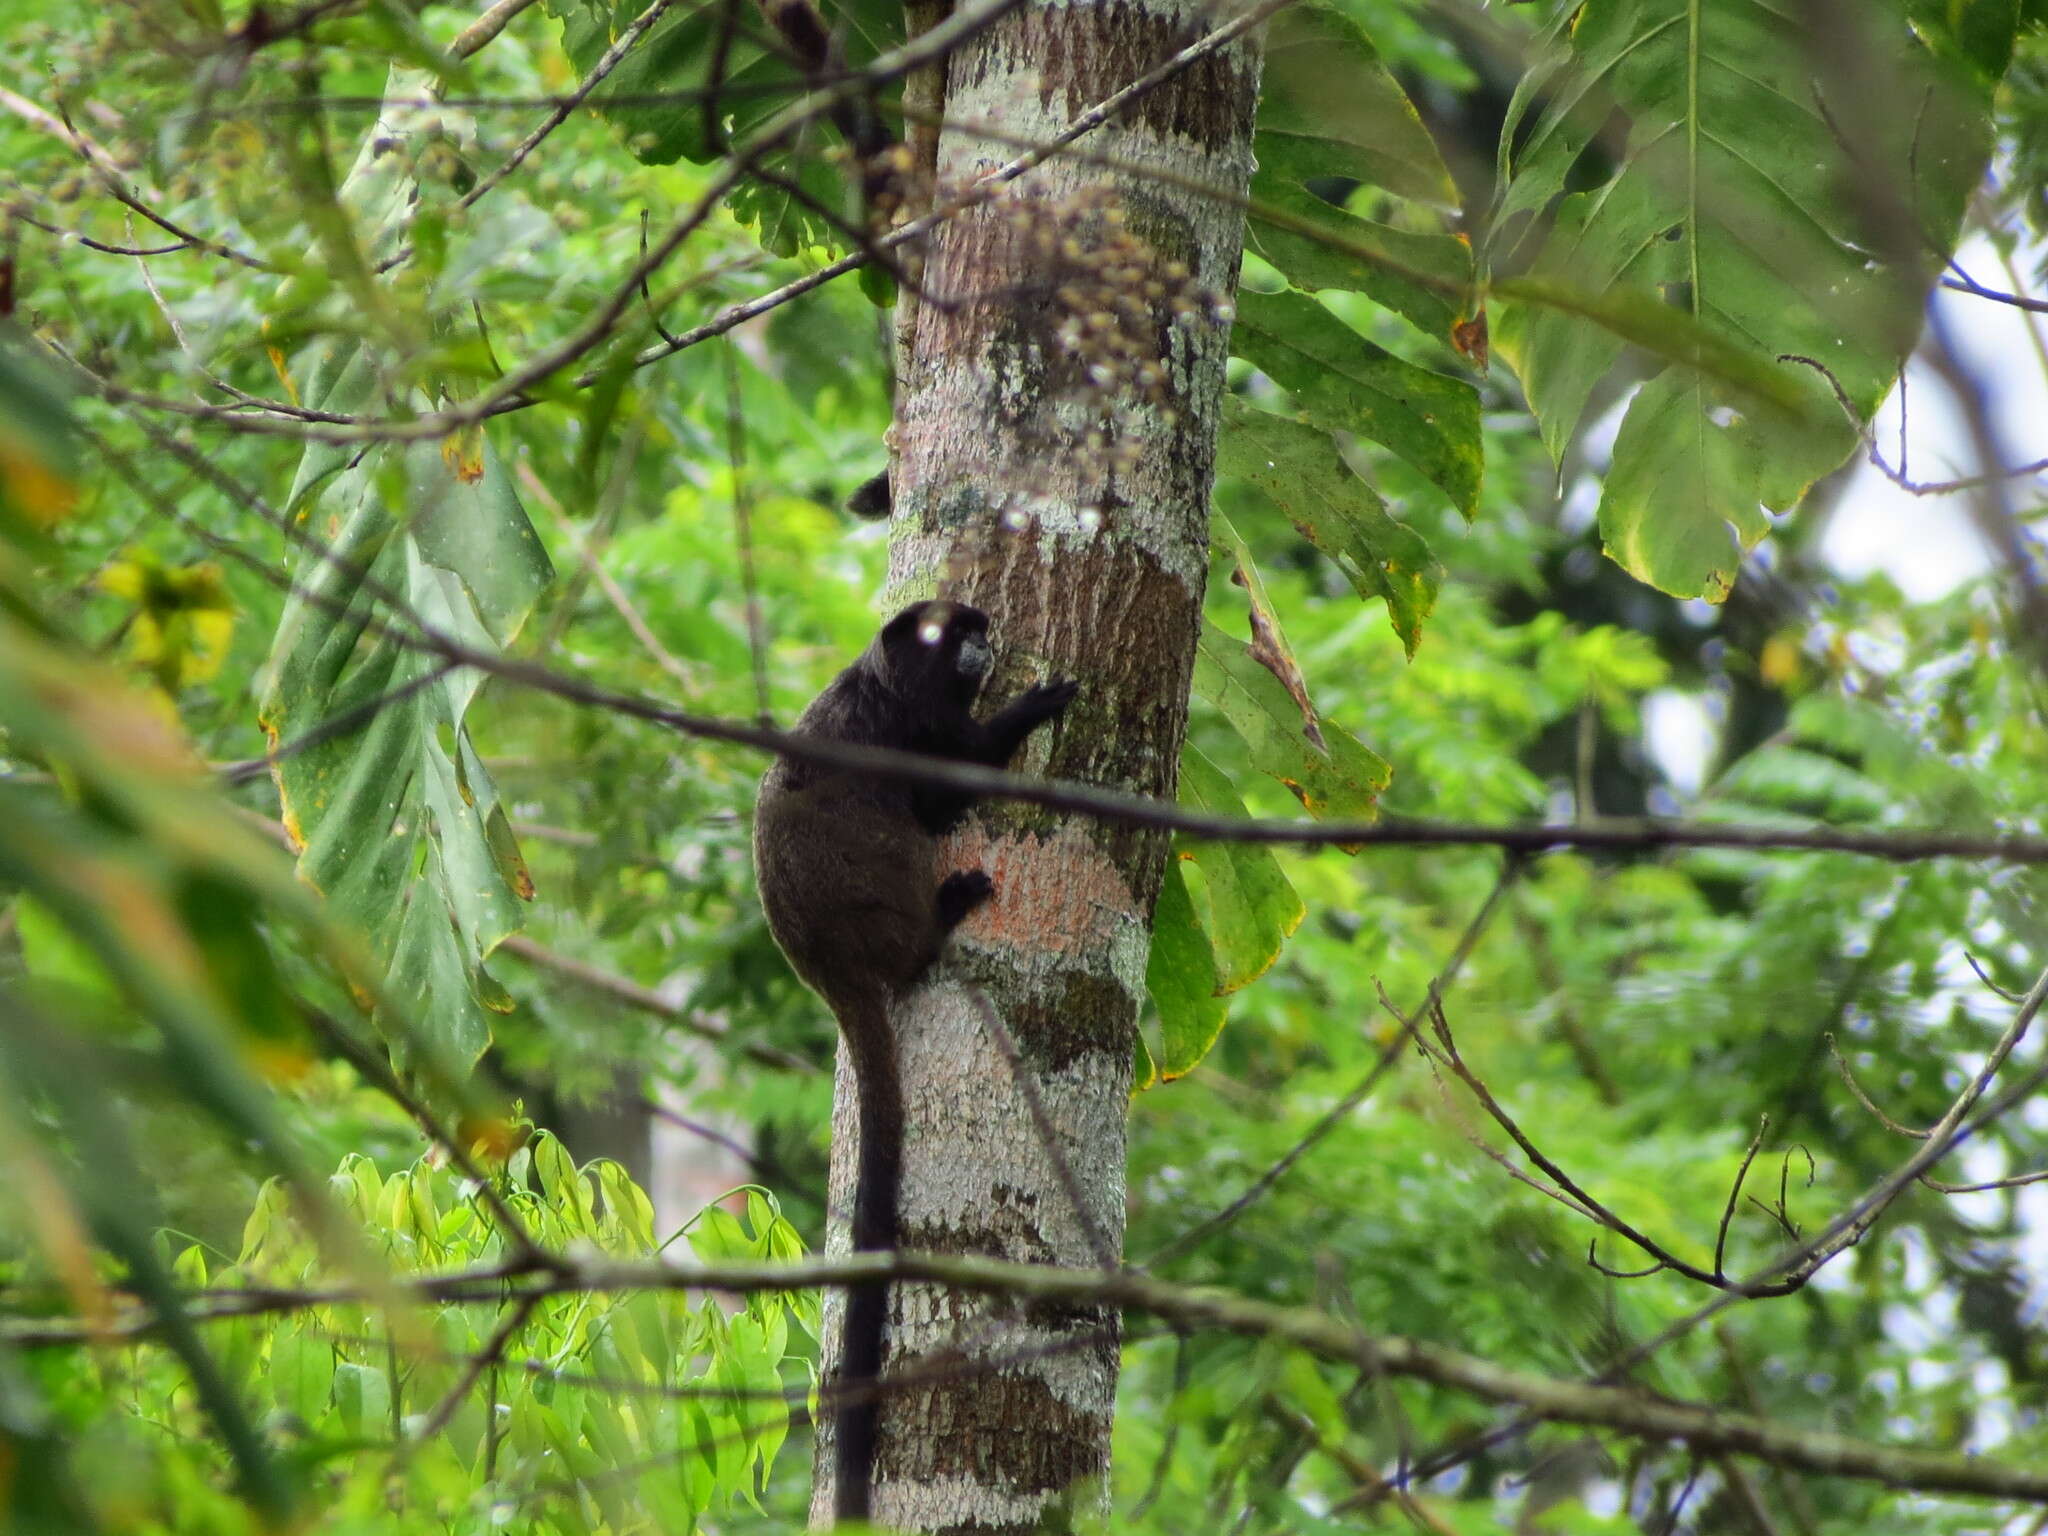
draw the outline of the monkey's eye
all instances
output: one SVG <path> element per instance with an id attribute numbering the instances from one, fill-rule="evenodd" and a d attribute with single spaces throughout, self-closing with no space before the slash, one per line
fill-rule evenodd
<path id="1" fill-rule="evenodd" d="M 938 620 L 928 620 L 919 626 L 917 633 L 920 642 L 928 646 L 936 646 L 945 636 L 945 625 Z"/>

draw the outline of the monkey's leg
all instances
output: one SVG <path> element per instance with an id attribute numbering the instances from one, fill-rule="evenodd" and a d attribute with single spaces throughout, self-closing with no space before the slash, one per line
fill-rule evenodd
<path id="1" fill-rule="evenodd" d="M 986 872 L 979 870 L 962 870 L 949 875 L 941 882 L 937 894 L 937 909 L 941 932 L 950 932 L 974 910 L 992 897 L 994 890 L 992 879 Z"/>

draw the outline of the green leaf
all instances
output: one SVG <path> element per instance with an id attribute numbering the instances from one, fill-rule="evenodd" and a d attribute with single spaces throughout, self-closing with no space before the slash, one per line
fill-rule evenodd
<path id="1" fill-rule="evenodd" d="M 1727 595 L 1740 556 L 1770 530 L 1763 504 L 1794 501 L 1783 479 L 1784 457 L 1775 454 L 1772 440 L 1786 435 L 1770 430 L 1767 412 L 1748 415 L 1697 373 L 1672 368 L 1643 386 L 1623 421 L 1606 481 L 1600 516 L 1604 548 L 1624 569 L 1673 593 L 1719 601 Z M 1824 442 L 1834 434 L 1815 433 Z"/>
<path id="2" fill-rule="evenodd" d="M 1803 20 L 1766 0 L 1577 0 L 1558 6 L 1504 125 L 1491 266 L 1506 266 L 1534 238 L 1528 281 L 1508 284 L 1494 337 L 1521 379 L 1553 455 L 1559 455 L 1628 342 L 1647 346 L 1666 366 L 1629 406 L 1599 516 L 1610 553 L 1636 577 L 1679 596 L 1725 596 L 1742 552 L 1766 531 L 1760 507 L 1788 508 L 1848 455 L 1918 336 L 1924 290 L 1951 246 L 1990 147 L 1988 65 L 2007 55 L 2016 19 L 2009 0 L 1942 9 L 1938 25 L 1902 0 L 1829 9 L 1829 38 L 1807 37 Z M 1583 176 L 1618 119 L 1627 129 L 1619 159 L 1598 183 L 1558 199 L 1571 175 Z M 1658 322 L 1663 307 L 1690 323 Z"/>
<path id="3" fill-rule="evenodd" d="M 326 1410 L 335 1375 L 334 1345 L 301 1319 L 281 1325 L 269 1349 L 266 1377 L 278 1406 L 308 1424 L 316 1423 Z"/>
<path id="4" fill-rule="evenodd" d="M 698 1258 L 705 1263 L 730 1262 L 744 1262 L 755 1257 L 754 1246 L 737 1219 L 729 1212 L 718 1206 L 707 1206 L 690 1230 L 689 1241 Z"/>
<path id="5" fill-rule="evenodd" d="M 267 733 L 290 752 L 273 768 L 286 824 L 300 850 L 300 875 L 326 896 L 330 913 L 367 936 L 383 969 L 387 995 L 411 1001 L 430 1041 L 461 1063 L 473 1061 L 490 1041 L 489 1014 L 503 995 L 483 970 L 484 957 L 521 924 L 531 886 L 495 787 L 469 739 L 465 718 L 483 679 L 471 669 L 448 671 L 405 630 L 403 612 L 470 648 L 491 652 L 515 635 L 553 572 L 494 452 L 484 445 L 481 480 L 466 485 L 434 444 L 407 449 L 397 483 L 382 475 L 384 454 L 373 450 L 324 488 L 333 558 L 300 550 L 294 562 L 295 591 L 280 620 L 259 712 Z"/>
<path id="6" fill-rule="evenodd" d="M 1361 599 L 1386 601 L 1389 620 L 1411 659 L 1420 638 L 1422 624 L 1435 605 L 1444 570 L 1421 535 L 1394 519 L 1377 493 L 1349 467 L 1326 432 L 1262 410 L 1236 396 L 1226 397 L 1217 455 L 1217 476 L 1245 480 L 1263 492 L 1295 528 L 1338 566 Z"/>
<path id="7" fill-rule="evenodd" d="M 1283 164 L 1304 176 L 1351 176 L 1408 199 L 1450 207 L 1458 201 L 1455 184 L 1420 116 L 1357 23 L 1336 6 L 1313 0 L 1283 10 L 1269 23 L 1255 149 L 1260 162 Z"/>
<path id="8" fill-rule="evenodd" d="M 333 1381 L 333 1400 L 343 1426 L 351 1436 L 381 1441 L 390 1435 L 390 1382 L 385 1372 L 377 1367 L 351 1362 L 336 1365 Z"/>
<path id="9" fill-rule="evenodd" d="M 1161 1018 L 1161 1046 L 1154 1059 L 1158 1081 L 1171 1081 L 1194 1069 L 1221 1033 L 1228 1006 L 1217 992 L 1215 962 L 1210 940 L 1200 926 L 1177 860 L 1170 858 L 1155 909 L 1147 969 L 1147 987 Z"/>
<path id="10" fill-rule="evenodd" d="M 1349 432 L 1387 447 L 1443 490 L 1457 508 L 1469 516 L 1475 509 L 1483 462 L 1477 392 L 1469 383 L 1421 368 L 1366 340 L 1315 299 L 1292 291 L 1266 295 L 1245 290 L 1239 296 L 1231 349 L 1291 393 L 1302 419 L 1325 430 Z"/>
<path id="11" fill-rule="evenodd" d="M 1293 287 L 1306 291 L 1337 289 L 1363 293 L 1438 341 L 1450 343 L 1453 324 L 1469 312 L 1474 259 L 1469 242 L 1453 234 L 1415 231 L 1357 216 L 1306 189 L 1303 180 L 1337 173 L 1283 154 L 1269 157 L 1262 138 L 1259 169 L 1252 182 L 1246 246 L 1281 272 Z"/>
<path id="12" fill-rule="evenodd" d="M 521 922 L 532 887 L 496 789 L 469 739 L 466 718 L 484 679 L 469 668 L 449 671 L 421 640 L 418 626 L 478 651 L 497 651 L 516 636 L 553 572 L 487 434 L 476 428 L 435 443 L 372 446 L 311 444 L 301 458 L 287 510 L 315 539 L 290 545 L 293 591 L 279 620 L 258 713 L 273 742 L 288 751 L 273 770 L 302 878 L 325 895 L 330 912 L 368 939 L 387 997 L 405 999 L 423 1033 L 393 1041 L 403 1049 L 419 1044 L 459 1074 L 490 1043 L 490 1014 L 510 1005 L 482 962 Z M 375 356 L 351 342 L 317 346 L 302 369 L 306 406 L 347 412 L 380 400 Z M 414 200 L 383 184 L 407 155 L 365 153 L 342 193 L 351 202 L 370 200 L 386 220 L 403 220 Z M 374 132 L 402 137 L 408 124 L 380 119 Z M 391 1035 L 396 1023 L 380 1010 L 379 1023 Z"/>
<path id="13" fill-rule="evenodd" d="M 1205 621 L 1198 646 L 1193 685 L 1194 693 L 1217 708 L 1248 744 L 1254 766 L 1285 784 L 1316 819 L 1363 820 L 1375 816 L 1377 798 L 1392 776 L 1388 765 L 1349 734 L 1325 721 L 1316 722 L 1325 742 L 1319 746 L 1307 733 L 1301 710 L 1278 680 L 1258 662 L 1247 646 Z"/>
<path id="14" fill-rule="evenodd" d="M 1200 873 L 1206 891 L 1216 993 L 1225 994 L 1241 989 L 1269 969 L 1307 910 L 1280 867 L 1272 849 L 1261 845 L 1209 842 L 1188 838 L 1181 853 Z M 1192 746 L 1183 746 L 1178 794 L 1182 804 L 1208 814 L 1243 817 L 1247 810 L 1225 774 Z"/>
<path id="15" fill-rule="evenodd" d="M 1457 201 L 1456 189 L 1430 135 L 1403 90 L 1355 21 L 1336 6 L 1295 4 L 1270 22 L 1254 147 L 1258 168 L 1252 186 L 1247 245 L 1303 290 L 1334 288 L 1364 293 L 1440 341 L 1448 341 L 1452 324 L 1470 310 L 1473 264 L 1469 244 L 1450 231 L 1414 229 L 1360 217 L 1317 194 L 1333 184 L 1357 183 L 1414 205 L 1403 212 L 1421 222 Z"/>

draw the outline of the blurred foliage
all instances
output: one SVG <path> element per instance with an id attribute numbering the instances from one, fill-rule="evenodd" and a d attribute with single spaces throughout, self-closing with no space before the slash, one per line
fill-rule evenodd
<path id="1" fill-rule="evenodd" d="M 205 1290 L 372 1285 L 502 1260 L 505 1236 L 471 1176 L 421 1152 L 429 1119 L 544 1242 L 636 1257 L 682 1226 L 699 1256 L 791 1255 L 820 1235 L 830 1072 L 831 1023 L 789 976 L 754 907 L 745 833 L 759 757 L 427 660 L 427 631 L 582 684 L 734 719 L 759 710 L 746 584 L 758 591 L 767 710 L 786 721 L 871 631 L 884 537 L 834 510 L 885 458 L 888 315 L 839 282 L 673 356 L 670 335 L 816 268 L 844 232 L 785 188 L 715 205 L 642 290 L 622 277 L 711 187 L 701 85 L 718 8 L 675 8 L 587 111 L 471 199 L 640 10 L 562 0 L 447 67 L 469 12 L 342 6 L 277 39 L 283 11 L 147 3 L 108 12 L 16 0 L 2 86 L 49 119 L 0 110 L 9 332 L 0 342 L 0 1467 L 0 1531 L 788 1530 L 802 1518 L 805 1458 L 776 1456 L 817 1327 L 809 1298 L 558 1297 L 539 1303 L 476 1381 L 463 1365 L 508 1319 L 502 1306 L 327 1300 L 256 1317 L 202 1321 Z M 1552 221 L 1641 192 L 1663 228 L 1671 189 L 1646 133 L 1669 6 L 1346 0 L 1293 12 L 1274 37 L 1183 797 L 1207 810 L 1488 821 L 1657 813 L 1801 824 L 2040 831 L 2048 784 L 2041 682 L 2018 661 L 1995 577 L 1924 603 L 1828 564 L 1829 481 L 1747 559 L 1721 606 L 1672 599 L 1601 557 L 1643 440 L 1564 431 L 1529 360 L 1557 345 L 1586 385 L 1564 415 L 1605 422 L 1644 372 L 1734 389 L 1790 348 L 1720 326 L 1703 290 L 1582 293 L 1505 348 L 1529 387 L 1472 369 L 1473 259 L 1453 212 L 1494 202 Z M 1727 1237 L 1735 1274 L 1824 1224 L 1910 1151 L 1849 1094 L 1826 1043 L 1894 1120 L 1930 1124 L 2010 1017 L 1965 956 L 2013 990 L 2042 963 L 2042 876 L 2003 868 L 1720 852 L 1541 858 L 1515 881 L 1446 1000 L 1461 1051 L 1541 1147 L 1629 1220 L 1705 1264 L 1744 1149 L 1769 1121 Z M 1159 904 L 1143 1030 L 1156 1086 L 1133 1101 L 1130 1257 L 1144 1263 L 1276 1162 L 1359 1082 L 1420 999 L 1501 873 L 1487 850 L 1298 851 L 1183 842 Z M 1484 1434 L 1499 1417 L 1452 1394 L 1350 1376 L 1248 1340 L 1160 1335 L 1135 1322 L 1117 1424 L 1116 1529 L 1314 1532 L 1409 1520 L 1453 1530 L 1753 1529 L 1726 1471 L 1617 1437 L 1546 1425 L 1485 1447 L 1396 1512 L 1373 1478 Z M 1590 1374 L 1707 1298 L 1672 1275 L 1620 1281 L 1641 1259 L 1506 1173 L 1472 1144 L 1504 1139 L 1407 1057 L 1258 1203 L 1158 1263 L 1162 1276 L 1304 1303 L 1560 1376 Z M 1807 1425 L 2022 1462 L 2046 1455 L 2042 1184 L 1949 1197 L 1921 1189 L 1802 1295 L 1738 1308 L 1657 1353 L 1639 1385 Z M 1906 70 L 1937 69 L 2000 147 L 1971 217 L 2024 268 L 2038 259 L 2048 59 L 2029 4 L 1885 5 Z M 1754 1490 L 1800 1536 L 1985 1529 L 1982 1508 L 1758 1469 Z M 411 444 L 321 439 L 320 412 L 460 413 L 611 305 L 613 326 L 487 421 Z M 1862 412 L 1885 390 L 1914 328 L 1897 289 L 1839 294 Z M 1598 120 L 1546 145 L 1501 130 L 1564 98 L 1515 92 L 1529 63 L 1613 88 Z M 1973 1139 L 1946 1176 L 1981 1181 L 2048 1165 L 2034 1105 Z M 795 74 L 743 37 L 726 63 L 736 134 L 789 101 Z M 682 1194 L 645 1170 L 649 1097 L 708 1170 Z M 1807 483 L 1849 447 L 1766 439 L 1743 469 Z M 1974 179 L 1929 156 L 1912 179 L 1944 244 Z M 775 163 L 835 209 L 845 177 L 816 133 Z M 1792 45 L 1718 33 L 1707 64 L 1796 70 Z M 163 1320 L 147 1341 L 50 1345 L 135 1305 Z M 833 10 L 856 62 L 891 45 L 893 11 Z M 417 685 L 354 734 L 296 740 L 358 699 Z M 67 356 L 156 408 L 68 396 Z M 1819 277 L 1791 270 L 1742 288 L 1762 309 Z M 1677 714 L 1708 742 L 1694 761 L 1646 724 Z M 1807 122 L 1770 163 L 1841 148 Z M 1644 77 L 1602 70 L 1598 40 L 1629 42 Z M 1697 120 L 1755 150 L 1772 124 Z M 297 749 L 278 792 L 264 721 Z M 1699 530 L 1647 511 L 1691 563 Z M 745 1178 L 744 1219 L 705 1199 Z M 1845 213 L 1824 165 L 1810 206 Z"/>

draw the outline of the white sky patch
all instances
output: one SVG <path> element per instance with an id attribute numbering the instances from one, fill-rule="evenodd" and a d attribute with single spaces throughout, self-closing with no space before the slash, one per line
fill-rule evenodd
<path id="1" fill-rule="evenodd" d="M 1826 561 L 1849 577 L 1884 571 L 1910 599 L 1928 601 L 1983 573 L 1991 564 L 1961 495 L 1918 496 L 1890 481 L 1880 470 L 1865 461 L 1847 487 L 1821 542 Z M 2029 316 L 2009 306 L 1944 289 L 1932 298 L 1951 325 L 1964 361 L 1988 387 L 2005 452 L 2021 464 L 2048 455 L 2048 384 L 2029 327 Z M 1980 472 L 1966 426 L 1952 398 L 1932 370 L 1917 361 L 1907 369 L 1904 418 L 1905 473 L 1916 482 L 1949 480 Z M 1981 237 L 1968 242 L 1958 257 L 1960 266 L 1986 287 L 2003 288 L 2008 281 L 1990 243 Z M 1902 410 L 1896 389 L 1878 413 L 1874 431 L 1880 451 L 1894 469 L 1900 468 Z M 2022 245 L 2016 263 L 2022 273 L 2036 270 L 2043 252 Z M 2023 498 L 2044 481 L 2012 481 L 2013 490 Z"/>
<path id="2" fill-rule="evenodd" d="M 1679 795 L 1689 797 L 1697 793 L 1704 780 L 1707 764 L 1715 748 L 1718 733 L 1703 700 L 1696 695 L 1665 688 L 1645 697 L 1642 708 L 1644 746 Z"/>

